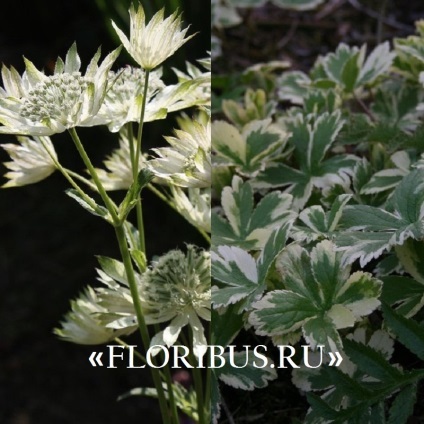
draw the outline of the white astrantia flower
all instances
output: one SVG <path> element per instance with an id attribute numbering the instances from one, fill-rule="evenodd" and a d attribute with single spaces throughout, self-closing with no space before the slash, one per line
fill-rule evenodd
<path id="1" fill-rule="evenodd" d="M 106 191 L 115 190 L 125 190 L 129 188 L 133 182 L 133 176 L 130 152 L 130 141 L 126 127 L 123 127 L 120 132 L 119 144 L 119 148 L 112 151 L 112 152 L 103 162 L 106 169 L 97 168 L 96 172 Z M 141 169 L 147 165 L 147 160 L 144 155 L 140 155 L 139 164 L 139 169 Z M 133 138 L 132 142 L 135 147 L 136 140 L 137 139 Z"/>
<path id="2" fill-rule="evenodd" d="M 94 120 L 103 102 L 106 93 L 108 72 L 119 54 L 120 47 L 109 54 L 99 66 L 100 48 L 88 66 L 84 75 L 80 72 L 81 62 L 74 43 L 67 53 L 65 60 L 58 58 L 53 75 L 49 76 L 38 70 L 29 60 L 25 59 L 26 70 L 21 77 L 13 67 L 9 69 L 3 65 L 2 76 L 4 88 L 0 88 L 0 125 L 0 133 L 26 135 L 51 135 L 78 126 L 91 126 L 101 124 L 98 120 Z"/>
<path id="3" fill-rule="evenodd" d="M 107 327 L 100 322 L 98 314 L 107 311 L 99 305 L 99 300 L 95 291 L 92 287 L 88 286 L 78 299 L 71 301 L 71 311 L 67 313 L 64 319 L 61 323 L 61 328 L 54 329 L 54 333 L 66 341 L 86 345 L 94 345 L 106 343 L 124 334 L 129 334 L 128 329 L 120 330 L 115 330 Z"/>
<path id="4" fill-rule="evenodd" d="M 160 345 L 172 346 L 176 342 L 183 327 L 187 325 L 191 327 L 193 339 L 193 351 L 196 356 L 201 356 L 207 342 L 202 324 L 199 318 L 209 321 L 211 320 L 211 295 L 210 274 L 211 270 L 210 253 L 199 249 L 192 245 L 188 245 L 186 254 L 179 250 L 173 250 L 158 259 L 142 276 L 142 305 L 148 312 L 150 318 L 159 323 L 171 320 L 167 327 L 152 338 L 151 346 Z M 159 352 L 152 349 L 154 354 Z"/>
<path id="5" fill-rule="evenodd" d="M 52 174 L 56 168 L 53 158 L 56 160 L 57 156 L 52 143 L 49 137 L 34 137 L 34 139 L 18 136 L 18 144 L 9 143 L 0 145 L 9 155 L 12 160 L 3 164 L 9 171 L 4 175 L 9 181 L 2 186 L 4 187 L 16 187 L 39 182 Z M 48 147 L 49 153 L 46 150 Z"/>
<path id="6" fill-rule="evenodd" d="M 202 351 L 202 347 L 207 344 L 202 323 L 199 318 L 210 321 L 211 317 L 210 260 L 209 252 L 198 249 L 194 246 L 188 245 L 186 254 L 180 250 L 173 250 L 160 257 L 142 274 L 135 273 L 138 290 L 145 320 L 148 325 L 171 321 L 164 330 L 154 336 L 150 345 L 165 345 L 170 346 L 175 343 L 183 327 L 188 325 L 192 328 L 194 352 L 198 354 Z M 123 264 L 110 258 L 100 258 L 102 270 L 98 270 L 99 281 L 107 287 L 96 289 L 101 305 L 106 311 L 100 315 L 100 320 L 106 327 L 121 331 L 134 331 L 137 327 L 137 319 Z M 152 350 L 153 354 L 158 353 Z"/>
<path id="7" fill-rule="evenodd" d="M 115 72 L 109 71 L 107 93 L 102 106 L 94 121 L 100 124 L 107 123 L 109 130 L 117 133 L 127 122 L 139 122 L 140 120 L 145 80 L 145 72 L 139 68 L 128 67 Z M 162 73 L 160 69 L 150 72 L 145 107 L 144 123 L 166 118 L 168 113 L 191 107 L 205 104 L 205 99 L 198 93 L 201 87 L 206 86 L 210 87 L 210 76 L 200 75 L 196 78 L 183 80 L 175 84 L 166 86 L 161 79 Z"/>
<path id="8" fill-rule="evenodd" d="M 175 185 L 183 187 L 192 187 L 203 188 L 210 187 L 211 183 L 211 129 L 209 116 L 207 119 L 207 123 L 202 122 L 203 119 L 195 120 L 185 120 L 183 123 L 184 130 L 175 130 L 175 137 L 164 137 L 172 147 L 151 149 L 157 154 L 158 158 L 153 159 L 148 162 L 148 166 L 155 175 L 163 180 Z"/>
<path id="9" fill-rule="evenodd" d="M 122 126 L 128 122 L 135 122 L 140 119 L 141 109 L 143 98 L 145 75 L 144 71 L 139 68 L 129 66 L 116 72 L 110 71 L 108 77 L 108 87 L 104 102 L 99 112 L 98 117 L 99 121 L 108 121 L 108 127 L 113 132 L 119 131 Z M 158 92 L 166 87 L 161 79 L 162 71 L 158 70 L 150 73 L 146 102 L 147 105 Z M 145 118 L 145 122 L 163 118 L 167 115 L 161 110 L 152 111 L 152 108 L 147 108 L 147 112 Z"/>
<path id="10" fill-rule="evenodd" d="M 186 190 L 176 186 L 172 186 L 170 187 L 172 195 L 171 201 L 181 215 L 189 222 L 197 228 L 199 228 L 209 233 L 211 232 L 211 188 L 189 188 Z"/>
<path id="11" fill-rule="evenodd" d="M 145 12 L 140 4 L 136 11 L 133 4 L 129 10 L 130 18 L 130 39 L 112 22 L 114 28 L 124 47 L 137 63 L 144 69 L 150 71 L 157 67 L 169 57 L 194 35 L 185 37 L 189 27 L 181 30 L 181 15 L 175 12 L 164 20 L 164 8 L 156 13 L 147 25 L 145 21 Z"/>

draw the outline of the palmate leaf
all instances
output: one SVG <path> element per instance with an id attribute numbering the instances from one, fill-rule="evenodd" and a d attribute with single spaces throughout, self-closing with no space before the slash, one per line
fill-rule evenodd
<path id="1" fill-rule="evenodd" d="M 243 176 L 252 177 L 265 168 L 267 164 L 271 163 L 278 157 L 285 145 L 289 134 L 271 124 L 271 119 L 266 120 L 254 121 L 244 126 L 241 132 L 234 126 L 224 121 L 215 121 L 212 126 L 212 146 L 216 154 L 213 158 L 215 166 L 234 166 L 236 171 Z"/>
<path id="2" fill-rule="evenodd" d="M 321 60 L 322 65 L 328 79 L 341 87 L 345 91 L 349 93 L 366 84 L 373 83 L 378 77 L 386 72 L 390 67 L 394 58 L 394 53 L 390 52 L 390 47 L 388 41 L 377 46 L 370 54 L 365 61 L 366 49 L 366 44 L 359 49 L 358 47 L 351 47 L 343 43 L 340 44 L 335 52 L 329 54 Z"/>
<path id="3" fill-rule="evenodd" d="M 367 423 L 371 424 L 378 423 L 406 423 L 413 411 L 417 390 L 417 383 L 424 378 L 424 369 L 402 371 L 398 365 L 389 363 L 388 356 L 375 347 L 347 339 L 344 343 L 345 353 L 349 357 L 340 368 L 324 367 L 315 370 L 309 379 L 314 385 L 306 389 L 321 390 L 317 383 L 321 375 L 327 383 L 326 391 L 320 397 L 313 394 L 307 395 L 312 408 L 308 412 L 305 423 L 311 423 L 328 422 L 352 424 Z M 389 327 L 397 333 L 400 341 L 416 353 L 422 354 L 422 332 L 418 324 L 399 315 L 383 304 L 383 313 Z M 387 404 L 391 399 L 393 395 L 396 395 L 389 409 Z M 304 369 L 302 374 L 312 374 Z M 306 376 L 302 375 L 300 381 L 304 380 Z M 319 421 L 324 417 L 326 421 Z"/>
<path id="4" fill-rule="evenodd" d="M 375 173 L 367 183 L 362 186 L 361 190 L 361 194 L 373 194 L 394 189 L 400 182 L 410 171 L 411 164 L 411 159 L 406 151 L 397 151 L 390 158 L 395 167 L 382 170 Z"/>
<path id="5" fill-rule="evenodd" d="M 406 38 L 394 38 L 394 47 L 397 55 L 394 64 L 397 71 L 414 81 L 418 81 L 420 73 L 424 71 L 424 21 L 420 19 L 416 24 L 418 35 L 413 35 Z"/>
<path id="6" fill-rule="evenodd" d="M 358 205 L 348 206 L 344 209 L 341 222 L 349 231 L 342 232 L 336 238 L 337 250 L 344 251 L 344 263 L 351 263 L 359 258 L 362 268 L 371 260 L 378 257 L 385 251 L 396 245 L 402 245 L 409 239 L 421 239 L 424 235 L 424 224 L 422 220 L 424 213 L 424 169 L 416 169 L 403 178 L 396 188 L 388 206 L 394 212 L 389 212 L 384 209 L 366 205 Z"/>
<path id="7" fill-rule="evenodd" d="M 352 327 L 358 319 L 371 313 L 380 303 L 378 299 L 381 288 L 381 282 L 367 273 L 361 272 L 356 272 L 350 275 L 350 267 L 341 265 L 341 253 L 335 252 L 333 243 L 326 240 L 318 244 L 310 252 L 296 244 L 288 246 L 279 256 L 276 263 L 286 290 L 277 290 L 268 292 L 264 297 L 252 305 L 254 310 L 249 317 L 249 321 L 255 328 L 257 334 L 262 335 L 275 336 L 287 334 L 302 330 L 306 341 L 313 347 L 319 344 L 326 346 L 331 352 L 342 348 L 342 342 L 337 330 L 343 328 Z"/>
<path id="8" fill-rule="evenodd" d="M 368 336 L 364 327 L 359 327 L 344 339 L 344 351 L 341 353 L 343 360 L 338 369 L 353 378 L 359 383 L 369 380 L 370 375 L 376 381 L 384 379 L 388 374 L 391 380 L 394 373 L 397 378 L 401 374 L 398 368 L 392 366 L 388 362 L 392 355 L 394 342 L 387 333 L 381 330 L 376 331 Z M 346 395 L 344 392 L 337 390 L 326 366 L 322 366 L 315 368 L 309 368 L 302 364 L 300 368 L 293 370 L 292 382 L 301 390 L 306 391 L 323 391 L 322 396 L 328 404 L 335 408 L 340 408 L 346 401 Z M 320 360 L 318 352 L 311 352 L 309 363 L 318 364 Z M 348 350 L 352 344 L 360 353 L 358 358 L 353 358 L 352 349 Z M 324 356 L 322 365 L 328 363 L 328 358 Z M 359 366 L 359 361 L 363 362 L 365 366 Z M 365 353 L 361 352 L 365 349 Z"/>
<path id="9" fill-rule="evenodd" d="M 244 183 L 240 177 L 234 176 L 232 183 L 232 187 L 225 187 L 222 192 L 222 207 L 228 222 L 216 213 L 212 212 L 212 245 L 216 246 L 223 245 L 235 245 L 243 248 L 247 250 L 254 249 L 262 249 L 273 230 L 287 222 L 295 219 L 296 215 L 291 209 L 292 203 L 292 195 L 274 191 L 264 196 L 254 209 L 253 191 L 251 186 L 248 182 Z"/>
<path id="10" fill-rule="evenodd" d="M 220 307 L 225 307 L 240 302 L 238 305 L 240 311 L 250 308 L 251 302 L 255 300 L 262 294 L 266 287 L 265 283 L 267 274 L 271 265 L 280 251 L 284 248 L 292 223 L 286 223 L 280 228 L 275 229 L 270 236 L 261 254 L 257 260 L 244 250 L 238 247 L 220 246 L 211 254 L 212 260 L 212 277 L 218 284 L 212 288 L 212 302 L 215 308 Z"/>
<path id="11" fill-rule="evenodd" d="M 294 196 L 294 208 L 301 209 L 305 205 L 311 194 L 313 187 L 317 187 L 321 189 L 344 183 L 344 175 L 351 173 L 358 159 L 351 155 L 340 155 L 328 159 L 324 159 L 340 131 L 343 125 L 340 112 L 324 113 L 314 120 L 314 116 L 307 116 L 299 115 L 295 121 L 290 127 L 292 134 L 290 141 L 294 147 L 294 156 L 300 169 L 293 168 L 283 163 L 271 164 L 252 181 L 254 188 L 274 188 L 287 186 L 286 191 Z"/>
<path id="12" fill-rule="evenodd" d="M 374 102 L 371 106 L 372 113 L 378 120 L 378 121 L 400 129 L 408 133 L 414 131 L 421 122 L 423 112 L 416 108 L 422 102 L 424 93 L 420 90 L 418 90 L 415 84 L 412 84 L 400 79 L 390 79 L 379 86 L 375 96 Z"/>
<path id="13" fill-rule="evenodd" d="M 225 364 L 222 368 L 216 368 L 215 373 L 219 380 L 232 387 L 245 390 L 253 390 L 256 388 L 262 388 L 266 387 L 269 381 L 277 378 L 277 374 L 274 368 L 272 360 L 268 359 L 266 366 L 263 366 L 262 360 L 255 358 L 253 351 L 249 350 L 246 350 L 241 352 L 234 352 L 230 362 L 230 353 L 228 352 L 224 354 Z"/>
<path id="14" fill-rule="evenodd" d="M 332 205 L 330 211 L 325 212 L 322 206 L 316 205 L 305 209 L 299 214 L 299 218 L 304 225 L 301 225 L 294 227 L 292 237 L 298 241 L 302 241 L 306 240 L 308 242 L 319 239 L 327 238 L 331 239 L 342 215 L 343 208 L 352 196 L 347 194 L 339 195 Z"/>

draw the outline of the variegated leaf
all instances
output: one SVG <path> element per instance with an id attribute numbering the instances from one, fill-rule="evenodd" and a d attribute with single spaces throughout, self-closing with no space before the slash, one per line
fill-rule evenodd
<path id="1" fill-rule="evenodd" d="M 366 205 L 357 205 L 345 207 L 341 222 L 349 231 L 340 233 L 336 238 L 337 249 L 345 252 L 343 260 L 347 263 L 352 263 L 358 258 L 362 267 L 366 265 L 369 261 L 378 257 L 385 251 L 396 245 L 402 245 L 409 239 L 420 240 L 424 235 L 424 224 L 422 220 L 424 213 L 424 169 L 416 169 L 403 178 L 395 190 L 388 205 L 394 212 L 389 212 L 384 209 Z"/>
<path id="2" fill-rule="evenodd" d="M 212 302 L 215 307 L 225 307 L 239 302 L 239 309 L 244 310 L 250 308 L 250 304 L 262 294 L 266 287 L 265 283 L 268 272 L 271 265 L 279 253 L 284 248 L 291 227 L 291 223 L 287 223 L 272 232 L 259 258 L 256 261 L 249 253 L 242 249 L 234 246 L 220 246 L 212 254 L 212 278 L 218 282 L 218 285 L 212 288 Z"/>
<path id="3" fill-rule="evenodd" d="M 291 210 L 292 202 L 292 196 L 281 192 L 273 192 L 264 196 L 254 209 L 253 190 L 248 182 L 244 183 L 240 177 L 234 176 L 232 183 L 232 187 L 225 187 L 222 192 L 222 207 L 228 222 L 216 213 L 212 212 L 212 244 L 216 246 L 223 245 L 235 245 L 247 249 L 259 249 L 263 248 L 271 233 L 274 229 L 294 219 L 297 215 Z"/>
<path id="4" fill-rule="evenodd" d="M 299 166 L 299 170 L 282 163 L 273 164 L 258 174 L 252 183 L 255 188 L 273 188 L 287 186 L 286 191 L 293 195 L 295 208 L 302 209 L 310 197 L 313 187 L 324 189 L 344 182 L 344 175 L 351 173 L 358 159 L 351 155 L 342 155 L 325 159 L 327 153 L 334 142 L 343 125 L 340 112 L 324 113 L 317 118 L 298 116 L 290 126 L 292 135 L 289 141 L 294 147 L 294 156 Z"/>
<path id="5" fill-rule="evenodd" d="M 237 172 L 241 175 L 251 177 L 258 174 L 262 170 L 280 154 L 288 138 L 288 134 L 275 126 L 268 120 L 253 121 L 243 127 L 241 132 L 234 126 L 224 121 L 215 121 L 212 126 L 212 146 L 216 154 L 214 158 L 215 166 L 234 166 Z"/>
<path id="6" fill-rule="evenodd" d="M 277 269 L 281 272 L 282 282 L 287 289 L 268 292 L 263 298 L 253 304 L 254 311 L 250 314 L 249 321 L 255 328 L 259 335 L 277 336 L 283 334 L 287 334 L 302 328 L 304 336 L 313 347 L 321 344 L 334 351 L 343 347 L 337 329 L 351 327 L 358 319 L 371 313 L 379 304 L 378 298 L 381 290 L 381 282 L 367 273 L 359 272 L 350 275 L 350 267 L 343 266 L 341 262 L 341 254 L 334 250 L 335 246 L 329 241 L 325 240 L 317 245 L 311 252 L 295 244 L 288 247 L 282 252 L 277 260 Z"/>

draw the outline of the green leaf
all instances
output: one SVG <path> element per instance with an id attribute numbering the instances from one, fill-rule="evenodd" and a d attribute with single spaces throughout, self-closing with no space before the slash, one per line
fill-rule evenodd
<path id="1" fill-rule="evenodd" d="M 407 348 L 421 359 L 424 360 L 424 327 L 413 320 L 404 317 L 394 311 L 387 305 L 383 303 L 382 307 L 384 319 L 389 327 L 396 335 L 401 343 L 407 347 Z"/>
<path id="2" fill-rule="evenodd" d="M 245 249 L 259 249 L 263 248 L 271 233 L 274 229 L 295 218 L 295 213 L 291 211 L 292 197 L 291 195 L 278 192 L 273 192 L 264 196 L 254 209 L 253 202 L 253 190 L 248 182 L 244 183 L 240 177 L 234 176 L 232 183 L 232 187 L 224 187 L 222 194 L 222 207 L 228 222 L 212 211 L 212 244 L 216 246 L 221 245 L 236 245 Z"/>
<path id="3" fill-rule="evenodd" d="M 235 126 L 223 121 L 215 121 L 212 126 L 212 146 L 216 153 L 213 158 L 216 166 L 235 166 L 236 171 L 242 175 L 249 177 L 256 175 L 277 157 L 283 148 L 289 135 L 275 126 L 271 125 L 271 119 L 253 121 L 243 127 L 241 133 Z"/>
<path id="4" fill-rule="evenodd" d="M 226 364 L 221 368 L 216 368 L 215 373 L 218 378 L 226 384 L 234 388 L 246 390 L 252 390 L 256 388 L 263 388 L 267 386 L 269 381 L 277 378 L 277 374 L 273 366 L 271 366 L 273 363 L 269 358 L 266 366 L 262 367 L 262 361 L 255 357 L 254 352 L 250 350 L 246 350 L 242 352 L 235 352 L 231 357 L 232 363 L 230 361 L 230 354 L 226 352 L 223 356 Z"/>
<path id="5" fill-rule="evenodd" d="M 321 344 L 333 351 L 343 348 L 337 329 L 351 327 L 358 319 L 371 313 L 379 304 L 378 298 L 381 290 L 381 283 L 369 274 L 360 271 L 350 275 L 350 267 L 342 266 L 340 253 L 335 252 L 333 244 L 329 241 L 325 240 L 314 247 L 311 252 L 295 244 L 288 246 L 278 257 L 276 266 L 282 277 L 282 283 L 288 290 L 276 290 L 268 292 L 263 298 L 252 305 L 254 310 L 249 317 L 249 321 L 259 335 L 277 336 L 287 334 L 302 328 L 306 339 L 312 347 Z"/>
<path id="6" fill-rule="evenodd" d="M 378 257 L 386 250 L 397 245 L 402 245 L 409 239 L 421 239 L 424 235 L 424 225 L 422 219 L 424 211 L 424 169 L 416 169 L 405 176 L 396 188 L 387 207 L 393 209 L 393 212 L 367 205 L 356 205 L 345 207 L 341 223 L 350 230 L 343 232 L 336 237 L 336 242 L 338 249 L 345 252 L 343 260 L 347 263 L 351 263 L 359 258 L 362 267 L 371 260 Z"/>
<path id="7" fill-rule="evenodd" d="M 340 184 L 346 184 L 346 174 L 351 173 L 358 159 L 351 155 L 341 155 L 327 159 L 324 159 L 340 131 L 344 123 L 341 117 L 340 110 L 332 113 L 323 113 L 319 117 L 298 115 L 289 127 L 292 135 L 289 141 L 294 146 L 294 155 L 299 166 L 299 170 L 281 163 L 269 165 L 255 177 L 252 183 L 255 188 L 274 188 L 287 186 L 286 191 L 291 193 L 294 198 L 294 208 L 302 209 L 310 197 L 313 187 L 324 189 Z"/>
<path id="8" fill-rule="evenodd" d="M 397 395 L 390 408 L 388 424 L 405 424 L 408 422 L 408 418 L 412 415 L 414 409 L 414 405 L 416 401 L 417 393 L 417 387 L 415 384 L 411 384 L 402 389 Z"/>
<path id="9" fill-rule="evenodd" d="M 355 341 L 347 339 L 345 339 L 343 344 L 345 352 L 356 366 L 364 373 L 381 381 L 396 382 L 403 376 L 403 373 L 397 368 L 391 365 L 381 353 L 371 347 Z"/>
<path id="10" fill-rule="evenodd" d="M 391 306 L 395 305 L 395 309 L 399 314 L 408 318 L 412 317 L 422 309 L 424 305 L 424 284 L 408 277 L 392 275 L 393 276 L 387 276 L 382 278 L 383 283 L 382 300 Z"/>
<path id="11" fill-rule="evenodd" d="M 232 342 L 244 325 L 243 315 L 237 313 L 236 305 L 231 305 L 223 311 L 219 310 L 219 311 L 212 309 L 212 331 L 211 344 L 226 347 Z"/>
<path id="12" fill-rule="evenodd" d="M 266 287 L 265 283 L 268 271 L 271 265 L 280 251 L 284 248 L 291 226 L 290 222 L 273 231 L 267 241 L 262 252 L 257 261 L 246 251 L 237 247 L 224 246 L 220 246 L 211 254 L 212 260 L 212 278 L 219 282 L 218 287 L 214 287 L 212 291 L 212 303 L 217 307 L 227 306 L 243 300 L 239 307 L 243 310 L 249 308 L 252 301 L 262 294 Z"/>
<path id="13" fill-rule="evenodd" d="M 97 204 L 94 199 L 86 195 L 82 196 L 77 190 L 73 189 L 69 189 L 65 191 L 67 195 L 75 200 L 86 210 L 92 214 L 100 217 L 111 223 L 112 223 L 112 219 L 109 214 L 108 210 L 104 207 Z M 87 202 L 87 199 L 90 199 L 90 202 L 96 206 L 93 206 Z"/>

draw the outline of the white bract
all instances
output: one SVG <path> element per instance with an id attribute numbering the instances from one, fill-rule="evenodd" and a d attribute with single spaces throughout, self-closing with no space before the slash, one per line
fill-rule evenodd
<path id="1" fill-rule="evenodd" d="M 33 139 L 26 137 L 18 137 L 19 144 L 2 144 L 1 146 L 10 156 L 12 160 L 4 163 L 5 167 L 9 170 L 4 176 L 10 180 L 2 186 L 5 187 L 13 187 L 36 183 L 50 176 L 56 169 L 55 161 L 57 161 L 57 157 L 52 143 L 49 137 L 36 137 Z"/>
<path id="2" fill-rule="evenodd" d="M 129 122 L 139 122 L 141 115 L 145 78 L 145 72 L 139 68 L 127 67 L 116 72 L 109 72 L 107 94 L 95 120 L 100 124 L 106 123 L 110 131 L 115 132 L 119 131 L 123 125 Z M 204 95 L 202 90 L 205 85 L 210 85 L 210 74 L 201 75 L 188 79 L 179 78 L 180 80 L 177 84 L 165 85 L 161 79 L 162 74 L 161 70 L 156 70 L 149 73 L 148 84 L 143 122 L 149 122 L 166 118 L 168 113 L 205 103 Z"/>
<path id="3" fill-rule="evenodd" d="M 194 187 L 203 188 L 210 187 L 211 177 L 211 133 L 210 120 L 206 124 L 192 120 L 184 123 L 184 130 L 175 130 L 175 137 L 164 137 L 173 148 L 157 148 L 152 150 L 158 155 L 158 158 L 149 161 L 149 167 L 156 176 L 175 185 L 183 187 Z"/>
<path id="4" fill-rule="evenodd" d="M 53 75 L 47 76 L 36 68 L 29 60 L 25 59 L 26 70 L 21 77 L 13 67 L 9 69 L 3 65 L 2 72 L 4 88 L 0 88 L 0 123 L 4 125 L 0 127 L 0 133 L 26 135 L 51 135 L 78 126 L 91 126 L 99 124 L 98 120 L 94 120 L 103 102 L 106 93 L 108 72 L 119 54 L 120 48 L 115 50 L 107 56 L 100 66 L 97 65 L 100 55 L 99 49 L 91 61 L 84 75 L 80 72 L 81 62 L 76 49 L 76 44 L 73 44 L 66 56 L 65 62 L 58 58 Z"/>
<path id="5" fill-rule="evenodd" d="M 171 186 L 172 198 L 172 202 L 180 214 L 189 222 L 196 227 L 201 229 L 209 233 L 211 232 L 211 188 L 206 188 L 202 189 L 196 188 L 188 188 L 187 192 L 181 188 L 176 186 Z"/>
<path id="6" fill-rule="evenodd" d="M 116 331 L 114 329 L 105 327 L 99 320 L 99 314 L 106 310 L 99 305 L 99 299 L 94 289 L 88 286 L 78 299 L 71 302 L 71 306 L 72 310 L 66 314 L 64 321 L 61 322 L 62 327 L 54 330 L 55 333 L 63 339 L 70 342 L 86 345 L 93 345 L 105 343 L 112 340 L 122 334 L 129 332 L 124 330 Z"/>
<path id="7" fill-rule="evenodd" d="M 149 318 L 156 322 L 162 322 L 171 321 L 164 330 L 158 333 L 152 338 L 151 346 L 162 345 L 171 346 L 176 342 L 183 327 L 187 325 L 191 327 L 193 342 L 193 351 L 195 355 L 201 356 L 207 343 L 203 326 L 199 318 L 209 321 L 211 320 L 211 290 L 210 279 L 211 265 L 209 252 L 199 250 L 188 244 L 186 254 L 179 250 L 170 251 L 155 262 L 152 267 L 143 274 L 142 281 L 142 304 L 149 312 Z M 155 352 L 154 348 L 152 353 L 159 353 L 160 349 Z"/>
<path id="8" fill-rule="evenodd" d="M 145 21 L 145 12 L 140 4 L 136 11 L 133 5 L 129 10 L 130 16 L 130 39 L 112 22 L 113 27 L 125 48 L 137 63 L 144 69 L 149 71 L 157 67 L 169 57 L 194 35 L 185 37 L 188 27 L 181 31 L 181 15 L 175 12 L 164 20 L 164 11 L 163 9 L 156 13 L 147 25 Z"/>

